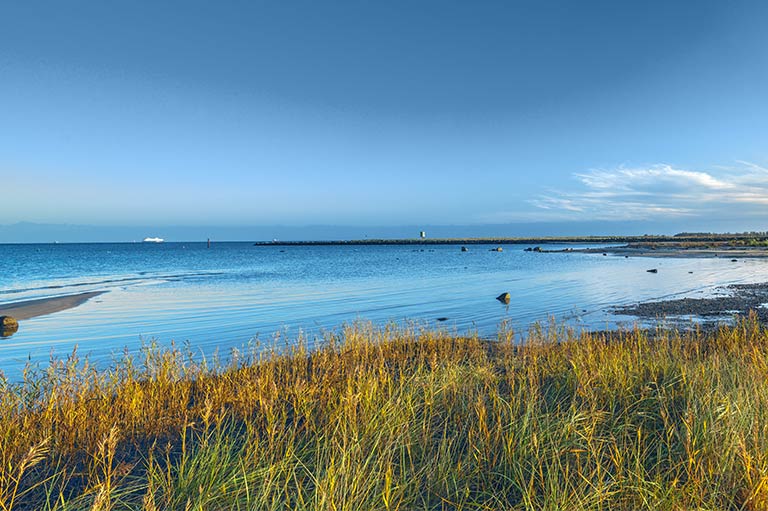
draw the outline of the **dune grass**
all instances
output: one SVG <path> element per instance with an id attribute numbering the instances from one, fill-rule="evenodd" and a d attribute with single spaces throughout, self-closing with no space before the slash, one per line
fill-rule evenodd
<path id="1" fill-rule="evenodd" d="M 453 336 L 444 332 L 353 325 L 312 351 L 299 346 L 290 352 L 236 354 L 227 362 L 201 363 L 181 350 L 148 346 L 139 357 L 124 356 L 109 369 L 99 370 L 73 355 L 44 369 L 28 370 L 22 383 L 0 385 L 0 510 L 226 510 L 449 510 L 529 509 L 546 510 L 727 509 L 768 510 L 768 331 L 751 318 L 713 332 L 628 331 L 615 334 L 577 334 L 557 329 L 533 331 L 524 345 L 513 344 L 511 333 L 501 332 L 498 342 Z"/>

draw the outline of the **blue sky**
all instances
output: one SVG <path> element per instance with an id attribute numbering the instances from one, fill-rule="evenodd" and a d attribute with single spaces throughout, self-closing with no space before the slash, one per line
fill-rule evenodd
<path id="1" fill-rule="evenodd" d="M 44 2 L 6 1 L 0 7 L 0 225 L 28 223 L 90 225 L 105 234 L 129 227 L 196 227 L 248 239 L 248 226 L 346 226 L 360 232 L 395 226 L 477 226 L 478 232 L 499 224 L 499 234 L 515 234 L 513 227 L 534 224 L 571 234 L 575 226 L 584 231 L 768 230 L 768 30 L 768 4 L 761 2 L 660 1 L 348 2 L 113 2 L 93 1 Z M 29 224 L 14 227 L 17 238 Z"/>

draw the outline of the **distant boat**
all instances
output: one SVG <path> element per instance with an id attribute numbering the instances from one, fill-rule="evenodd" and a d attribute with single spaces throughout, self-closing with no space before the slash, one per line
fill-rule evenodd
<path id="1" fill-rule="evenodd" d="M 160 243 L 164 242 L 164 239 L 163 238 L 155 237 L 147 237 L 143 239 L 144 244 L 145 243 Z"/>

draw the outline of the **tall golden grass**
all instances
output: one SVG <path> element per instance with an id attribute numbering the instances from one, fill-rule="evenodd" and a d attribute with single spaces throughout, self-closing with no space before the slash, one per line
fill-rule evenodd
<path id="1" fill-rule="evenodd" d="M 181 350 L 147 346 L 140 357 L 126 356 L 102 371 L 76 356 L 25 373 L 23 382 L 0 384 L 0 510 L 219 510 L 412 510 L 536 509 L 541 510 L 733 509 L 768 510 L 768 331 L 752 318 L 711 332 L 626 331 L 613 334 L 573 333 L 563 329 L 535 329 L 524 344 L 515 344 L 507 331 L 495 342 L 441 332 L 353 325 L 318 348 L 236 354 L 226 363 L 199 362 Z"/>

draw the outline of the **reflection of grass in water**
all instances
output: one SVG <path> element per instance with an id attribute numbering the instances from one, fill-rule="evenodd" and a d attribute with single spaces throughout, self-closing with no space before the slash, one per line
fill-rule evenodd
<path id="1" fill-rule="evenodd" d="M 0 509 L 16 509 L 22 503 L 33 509 L 755 509 L 768 507 L 768 333 L 752 319 L 711 333 L 628 332 L 576 335 L 560 328 L 534 330 L 522 347 L 511 343 L 511 333 L 502 332 L 498 344 L 431 331 L 420 332 L 355 325 L 312 353 L 299 346 L 290 354 L 237 354 L 227 365 L 216 360 L 198 363 L 185 352 L 147 347 L 140 358 L 123 357 L 112 370 L 98 371 L 75 355 L 46 369 L 28 370 L 22 384 L 2 383 L 0 396 Z"/>

